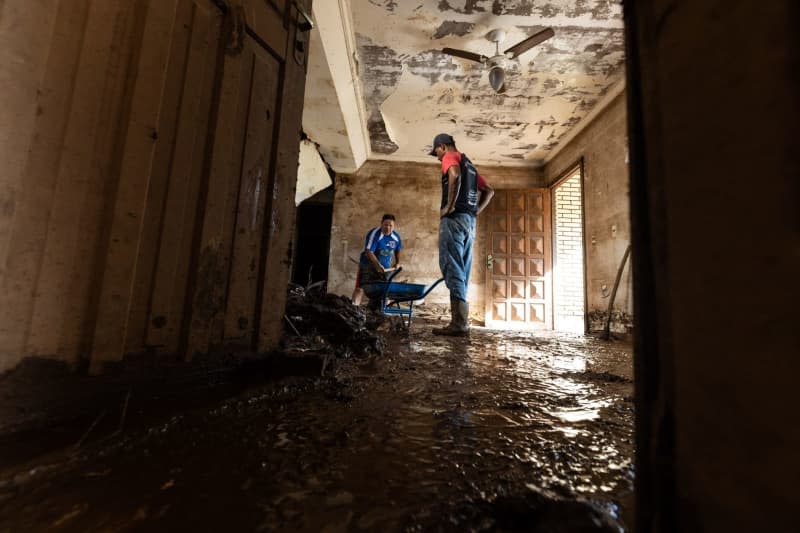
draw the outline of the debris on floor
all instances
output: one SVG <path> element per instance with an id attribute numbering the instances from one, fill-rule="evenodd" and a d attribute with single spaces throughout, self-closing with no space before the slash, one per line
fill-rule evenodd
<path id="1" fill-rule="evenodd" d="M 310 352 L 333 353 L 338 357 L 363 356 L 382 353 L 385 344 L 380 335 L 374 331 L 382 321 L 382 317 L 375 317 L 354 304 L 346 297 L 324 292 L 324 286 L 307 289 L 295 284 L 290 284 L 287 296 L 286 315 L 287 328 L 284 337 L 284 352 L 293 353 L 306 353 Z"/>

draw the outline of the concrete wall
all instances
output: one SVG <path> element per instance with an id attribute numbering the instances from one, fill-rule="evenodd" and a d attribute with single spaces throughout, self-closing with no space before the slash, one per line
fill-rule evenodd
<path id="1" fill-rule="evenodd" d="M 587 309 L 590 320 L 590 329 L 602 328 L 606 315 L 609 296 L 612 290 L 617 270 L 630 239 L 629 205 L 628 186 L 626 103 L 624 93 L 617 97 L 589 124 L 563 148 L 545 167 L 547 183 L 553 183 L 582 160 L 583 164 L 585 234 L 584 243 L 586 257 Z M 625 268 L 615 300 L 613 330 L 623 332 L 632 326 L 632 279 L 629 261 Z"/>
<path id="2" fill-rule="evenodd" d="M 380 223 L 381 214 L 388 212 L 397 216 L 397 230 L 403 238 L 405 249 L 401 258 L 404 271 L 397 278 L 419 283 L 430 284 L 441 276 L 438 265 L 438 213 L 441 194 L 440 165 L 431 157 L 432 164 L 367 161 L 355 175 L 339 175 L 336 179 L 329 273 L 329 291 L 349 296 L 353 290 L 357 267 L 348 258 L 357 259 L 363 245 L 366 232 Z M 479 216 L 469 294 L 472 317 L 483 321 L 486 244 L 485 229 Z M 542 187 L 543 177 L 539 170 L 519 167 L 479 167 L 478 171 L 497 189 Z M 449 305 L 449 293 L 443 285 L 432 292 L 426 302 Z"/>
<path id="3" fill-rule="evenodd" d="M 0 372 L 28 356 L 55 358 L 74 363 L 90 361 L 94 369 L 136 351 L 189 355 L 228 343 L 264 350 L 277 341 L 280 330 L 292 226 L 304 76 L 303 54 L 291 53 L 296 33 L 271 8 L 253 0 L 236 0 L 227 10 L 210 0 L 78 0 L 0 1 L 0 338 Z M 244 24 L 272 50 L 270 54 L 244 31 Z M 273 312 L 259 313 L 258 294 Z M 235 221 L 252 220 L 243 231 Z M 282 57 L 295 56 L 283 70 Z M 223 329 L 234 323 L 235 336 Z M 255 121 L 247 111 L 260 113 Z"/>

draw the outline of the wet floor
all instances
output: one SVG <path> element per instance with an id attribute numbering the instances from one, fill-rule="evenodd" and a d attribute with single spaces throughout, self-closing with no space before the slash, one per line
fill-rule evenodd
<path id="1" fill-rule="evenodd" d="M 503 498 L 522 501 L 531 494 L 590 501 L 613 517 L 622 513 L 632 491 L 633 416 L 630 345 L 578 336 L 475 330 L 469 340 L 434 337 L 425 323 L 416 323 L 410 335 L 392 337 L 383 356 L 342 360 L 324 378 L 293 378 L 253 388 L 209 407 L 188 410 L 146 428 L 140 428 L 82 447 L 79 454 L 54 454 L 0 480 L 0 531 L 184 531 L 493 531 L 510 529 L 496 504 Z"/>

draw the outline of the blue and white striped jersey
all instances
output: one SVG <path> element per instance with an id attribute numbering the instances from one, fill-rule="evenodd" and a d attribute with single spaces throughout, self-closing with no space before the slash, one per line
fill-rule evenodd
<path id="1" fill-rule="evenodd" d="M 383 234 L 380 227 L 375 227 L 366 234 L 364 250 L 372 251 L 376 256 L 378 260 L 384 268 L 390 268 L 392 265 L 392 260 L 396 251 L 402 250 L 402 242 L 399 234 L 395 231 L 388 235 Z M 369 265 L 369 261 L 362 252 L 360 259 L 360 263 L 362 267 Z"/>

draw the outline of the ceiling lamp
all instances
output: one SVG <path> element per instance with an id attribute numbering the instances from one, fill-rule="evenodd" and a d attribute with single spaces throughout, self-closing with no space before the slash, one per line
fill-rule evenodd
<path id="1" fill-rule="evenodd" d="M 490 31 L 486 36 L 487 40 L 495 43 L 496 47 L 495 56 L 489 57 L 467 51 L 449 48 L 442 49 L 443 53 L 481 63 L 489 67 L 489 81 L 492 88 L 498 93 L 503 93 L 505 89 L 505 73 L 504 68 L 507 59 L 514 59 L 534 46 L 555 35 L 552 28 L 547 28 L 516 44 L 501 54 L 499 50 L 499 45 L 505 38 L 505 31 L 498 29 Z"/>

